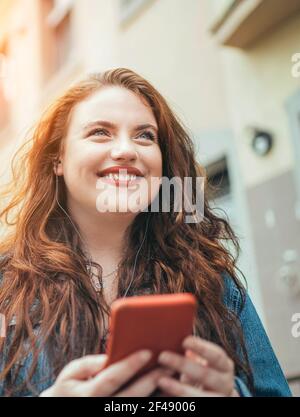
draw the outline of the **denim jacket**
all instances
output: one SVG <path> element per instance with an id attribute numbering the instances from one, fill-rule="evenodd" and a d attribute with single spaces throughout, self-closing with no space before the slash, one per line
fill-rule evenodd
<path id="1" fill-rule="evenodd" d="M 250 364 L 253 373 L 254 383 L 254 396 L 291 396 L 290 390 L 263 326 L 248 294 L 246 294 L 246 299 L 243 307 L 240 293 L 233 280 L 227 275 L 223 275 L 225 282 L 225 289 L 224 302 L 228 309 L 236 313 L 241 323 Z M 21 392 L 17 392 L 16 396 L 37 396 L 54 383 L 55 377 L 51 371 L 51 365 L 44 350 L 39 355 L 38 364 L 29 386 Z M 22 367 L 19 373 L 17 383 L 23 382 L 28 374 L 32 358 L 30 354 L 18 365 Z M 246 381 L 239 377 L 235 377 L 235 388 L 239 392 L 240 396 L 247 397 L 251 396 Z M 0 382 L 0 397 L 5 395 L 5 383 L 2 379 Z M 6 353 L 5 355 L 5 348 L 0 357 L 0 369 L 3 369 Z"/>

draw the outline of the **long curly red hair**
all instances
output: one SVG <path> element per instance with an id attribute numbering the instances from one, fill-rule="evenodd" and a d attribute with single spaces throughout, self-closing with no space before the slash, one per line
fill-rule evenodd
<path id="1" fill-rule="evenodd" d="M 7 324 L 15 320 L 6 357 L 5 367 L 0 375 L 0 379 L 11 379 L 11 388 L 16 393 L 17 362 L 32 352 L 32 364 L 26 383 L 30 381 L 36 368 L 39 352 L 46 347 L 55 376 L 66 363 L 85 354 L 101 352 L 101 333 L 104 315 L 111 311 L 102 294 L 95 291 L 88 273 L 86 261 L 76 234 L 66 215 L 57 204 L 53 164 L 61 153 L 64 143 L 71 111 L 76 104 L 104 86 L 111 85 L 123 86 L 143 98 L 151 107 L 159 128 L 159 143 L 163 158 L 163 176 L 170 178 L 205 177 L 205 172 L 196 161 L 193 143 L 187 130 L 158 91 L 148 82 L 136 73 L 126 68 L 118 68 L 90 76 L 68 89 L 45 113 L 29 139 L 17 152 L 12 163 L 13 180 L 3 193 L 4 206 L 0 211 L 0 217 L 8 232 L 0 244 L 0 271 L 3 275 L 0 296 L 0 312 L 5 315 Z M 189 292 L 195 294 L 198 301 L 198 312 L 195 324 L 196 334 L 220 345 L 234 361 L 237 375 L 245 375 L 251 385 L 252 377 L 239 320 L 224 304 L 224 274 L 230 275 L 244 297 L 245 291 L 238 276 L 237 260 L 239 252 L 238 240 L 228 221 L 215 215 L 209 205 L 207 191 L 204 202 L 204 219 L 198 223 L 185 223 L 185 212 L 140 212 L 131 225 L 126 251 L 118 272 L 119 278 L 118 296 L 122 296 L 131 279 L 136 253 L 144 236 L 146 219 L 149 221 L 147 238 L 142 247 L 135 271 L 135 279 L 129 295 L 137 293 L 147 287 L 153 293 L 166 293 Z M 58 197 L 66 212 L 66 189 L 62 176 L 59 183 Z M 234 254 L 228 250 L 228 241 L 235 250 Z M 4 349 L 5 341 L 1 341 L 0 349 Z"/>

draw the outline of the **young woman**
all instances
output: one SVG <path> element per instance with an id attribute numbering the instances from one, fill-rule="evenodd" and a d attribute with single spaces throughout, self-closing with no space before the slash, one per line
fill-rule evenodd
<path id="1" fill-rule="evenodd" d="M 158 395 L 185 396 L 289 396 L 290 391 L 261 323 L 246 291 L 238 278 L 236 264 L 239 248 L 237 238 L 227 222 L 213 213 L 205 192 L 203 220 L 187 223 L 185 206 L 181 211 L 174 210 L 174 196 L 171 192 L 170 211 L 148 209 L 155 199 L 163 197 L 160 181 L 150 188 L 152 178 L 194 178 L 204 176 L 204 172 L 196 162 L 193 144 L 185 128 L 168 106 L 165 100 L 150 83 L 129 69 L 119 68 L 91 76 L 70 88 L 43 116 L 33 135 L 20 151 L 23 158 L 13 160 L 13 180 L 0 215 L 10 231 L 0 245 L 1 261 L 0 313 L 6 317 L 6 338 L 1 339 L 0 380 L 0 395 L 27 396 L 145 396 Z M 116 298 L 140 294 L 176 293 L 189 291 L 197 296 L 198 307 L 194 334 L 183 340 L 184 356 L 162 351 L 158 367 L 125 388 L 121 388 L 149 359 L 150 351 L 138 352 L 103 370 L 110 305 Z M 130 186 L 139 184 L 140 204 L 131 201 L 130 210 L 126 205 L 130 198 Z M 113 195 L 117 188 L 119 193 L 116 201 L 104 202 L 103 193 Z M 235 257 L 227 250 L 230 241 L 237 251 Z M 198 190 L 193 186 L 190 202 L 195 202 Z M 134 177 L 122 177 L 122 169 Z M 179 372 L 180 378 L 173 378 L 175 371 Z"/>

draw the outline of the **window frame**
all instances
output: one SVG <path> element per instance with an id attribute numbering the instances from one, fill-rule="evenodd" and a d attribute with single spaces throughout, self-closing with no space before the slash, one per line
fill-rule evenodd
<path id="1" fill-rule="evenodd" d="M 55 28 L 60 25 L 63 21 L 71 12 L 74 6 L 75 2 L 74 0 L 54 0 L 54 5 L 52 9 L 45 20 L 50 27 Z"/>
<path id="2" fill-rule="evenodd" d="M 285 106 L 290 126 L 291 138 L 295 156 L 294 175 L 297 193 L 297 198 L 299 206 L 300 211 L 300 164 L 298 163 L 300 160 L 300 88 L 295 93 L 286 100 Z"/>
<path id="3" fill-rule="evenodd" d="M 152 0 L 129 0 L 130 2 L 126 7 L 125 2 L 124 0 L 119 0 L 119 19 L 121 24 L 122 24 L 135 17 L 142 8 L 146 5 L 152 2 L 154 1 Z"/>
<path id="4" fill-rule="evenodd" d="M 73 58 L 74 54 L 74 43 L 73 12 L 75 1 L 73 0 L 52 0 L 48 2 L 53 4 L 48 12 L 42 11 L 42 19 L 43 40 L 48 46 L 46 49 L 44 45 L 42 55 L 47 49 L 49 55 L 46 59 L 47 64 L 43 69 L 43 83 L 47 85 L 60 74 Z M 64 46 L 61 46 L 58 41 L 59 36 L 64 32 L 63 27 L 67 24 L 68 26 L 68 46 L 67 51 L 63 54 L 59 52 L 64 49 Z M 61 59 L 62 55 L 65 59 Z"/>
<path id="5" fill-rule="evenodd" d="M 0 44 L 0 101 L 2 109 L 1 113 L 2 115 L 0 118 L 0 131 L 4 131 L 8 126 L 10 122 L 11 112 L 10 104 L 10 100 L 7 94 L 7 89 L 8 87 L 5 81 L 9 76 L 10 67 L 9 44 L 9 40 L 5 38 Z"/>

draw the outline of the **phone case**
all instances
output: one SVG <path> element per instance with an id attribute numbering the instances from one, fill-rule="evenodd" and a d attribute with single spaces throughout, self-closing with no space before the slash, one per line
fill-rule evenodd
<path id="1" fill-rule="evenodd" d="M 152 351 L 153 355 L 150 361 L 137 373 L 135 377 L 139 377 L 153 368 L 157 365 L 157 358 L 161 351 L 166 350 L 183 353 L 182 342 L 185 337 L 193 333 L 193 325 L 196 309 L 196 300 L 195 296 L 189 293 L 178 293 L 174 294 L 135 296 L 116 300 L 112 305 L 109 329 L 110 327 L 107 349 L 108 358 L 105 367 L 114 363 L 141 349 L 148 349 Z"/>

